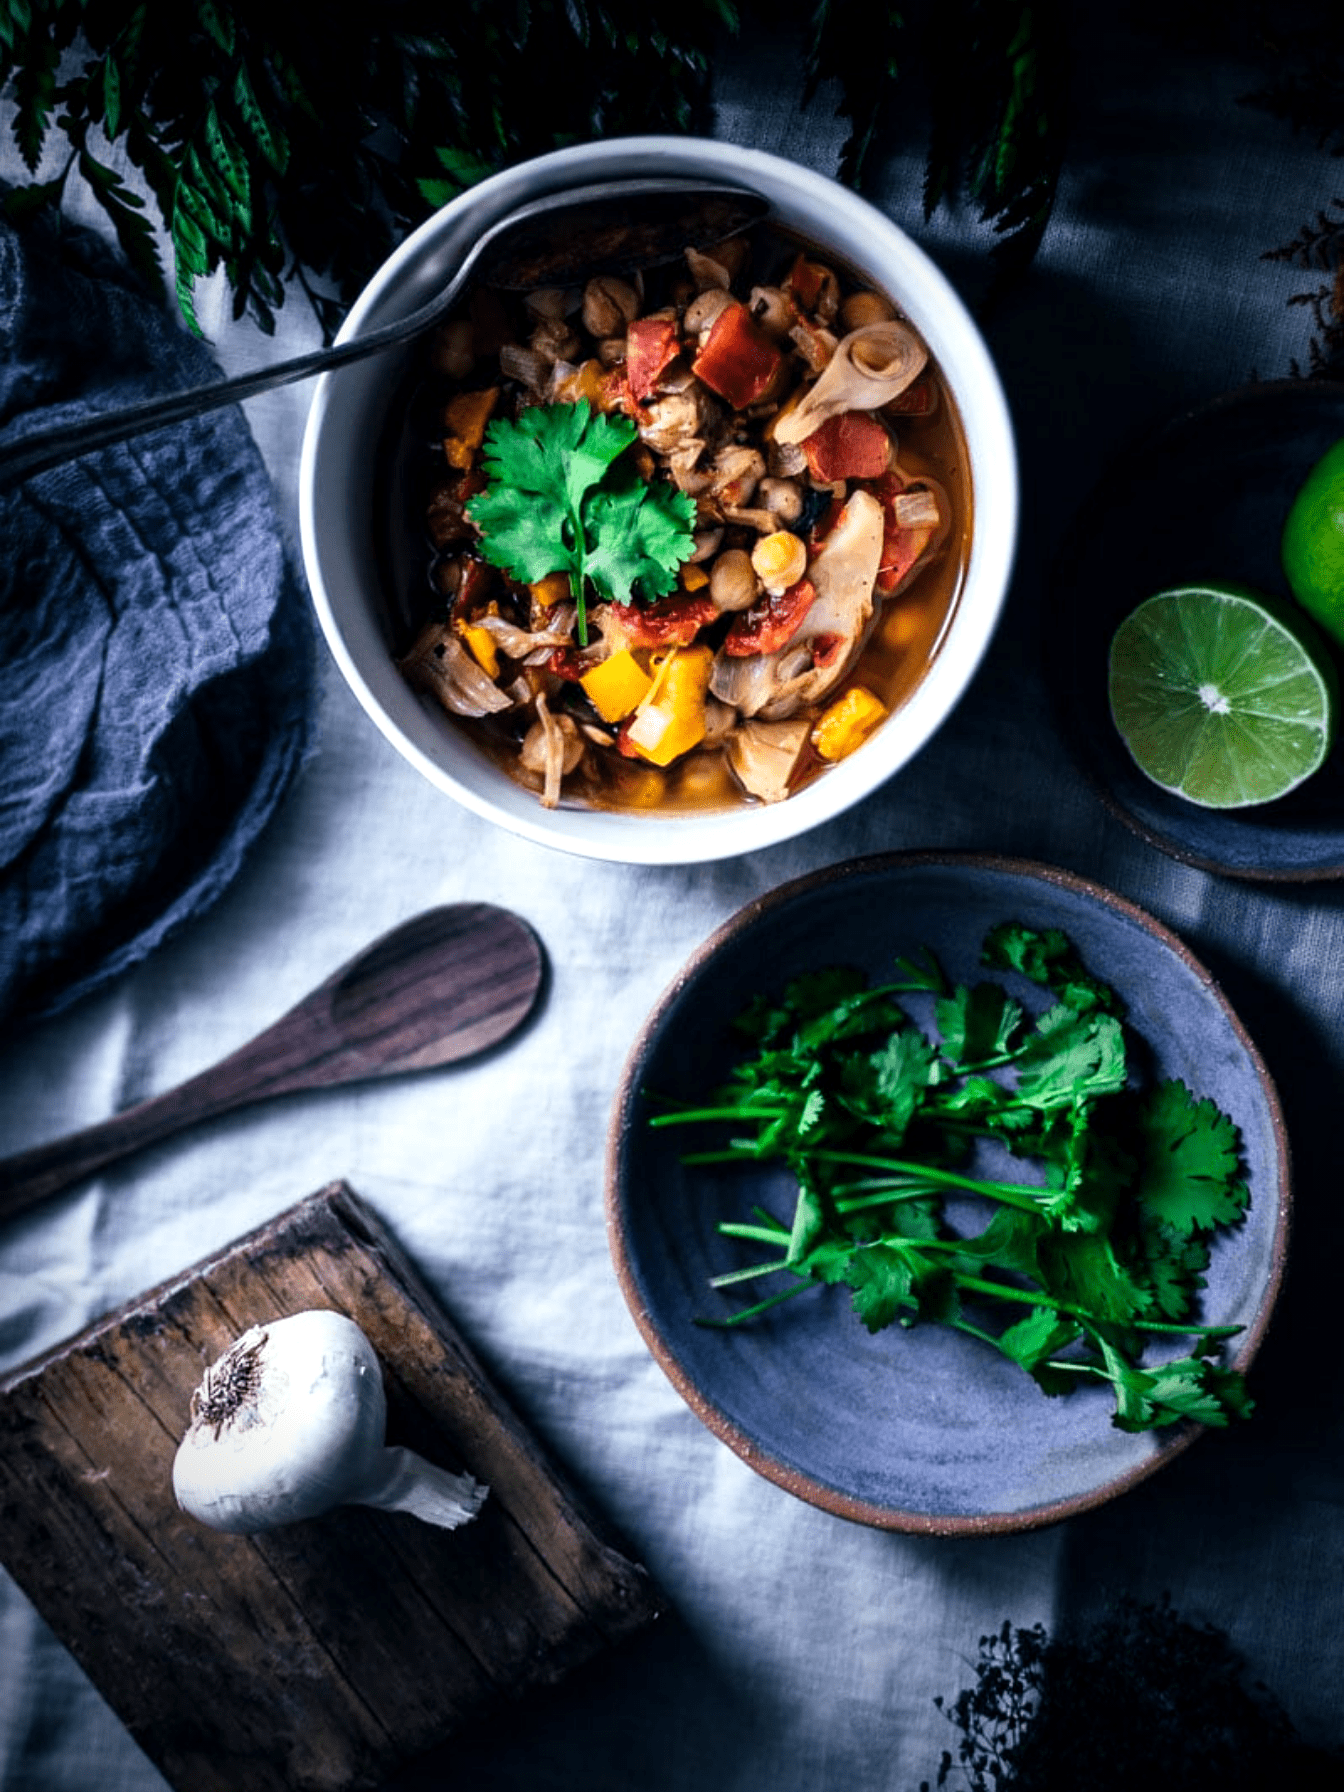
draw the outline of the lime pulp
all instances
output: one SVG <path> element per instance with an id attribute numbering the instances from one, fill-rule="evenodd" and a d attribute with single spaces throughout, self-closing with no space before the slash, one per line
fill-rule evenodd
<path id="1" fill-rule="evenodd" d="M 1139 768 L 1158 786 L 1206 808 L 1231 809 L 1272 801 L 1297 787 L 1323 764 L 1333 742 L 1337 682 L 1332 661 L 1305 619 L 1287 619 L 1286 605 L 1237 585 L 1212 584 L 1172 588 L 1148 598 L 1126 617 L 1112 638 L 1108 692 L 1114 723 Z"/>

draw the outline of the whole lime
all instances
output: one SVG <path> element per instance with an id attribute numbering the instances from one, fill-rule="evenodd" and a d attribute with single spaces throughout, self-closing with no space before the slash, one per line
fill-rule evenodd
<path id="1" fill-rule="evenodd" d="M 1298 603 L 1338 642 L 1344 645 L 1344 439 L 1339 440 L 1314 465 L 1294 499 L 1285 524 L 1281 546 L 1282 566 Z"/>

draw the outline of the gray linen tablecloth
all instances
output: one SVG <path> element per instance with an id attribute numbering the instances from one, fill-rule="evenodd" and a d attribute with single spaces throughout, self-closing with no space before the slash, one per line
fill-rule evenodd
<path id="1" fill-rule="evenodd" d="M 1182 868 L 1113 821 L 1077 772 L 1049 717 L 1035 632 L 1047 566 L 1067 520 L 1111 452 L 1181 407 L 1306 359 L 1307 315 L 1286 303 L 1305 277 L 1261 258 L 1339 191 L 1338 163 L 1240 99 L 1254 72 L 1209 54 L 1176 60 L 1116 28 L 1076 72 L 1074 133 L 1055 219 L 1030 276 L 987 327 L 1019 428 L 1025 499 L 1020 561 L 1006 618 L 988 663 L 946 728 L 912 766 L 853 813 L 796 843 L 700 869 L 633 869 L 572 861 L 496 831 L 435 792 L 379 737 L 328 664 L 317 751 L 237 882 L 211 913 L 106 992 L 2 1047 L 0 1151 L 39 1142 L 177 1082 L 246 1038 L 379 931 L 428 905 L 467 897 L 513 906 L 545 940 L 554 982 L 540 1020 L 507 1051 L 450 1073 L 274 1107 L 204 1129 L 6 1227 L 0 1235 L 0 1358 L 10 1368 L 340 1175 L 384 1215 L 540 1436 L 623 1531 L 671 1598 L 673 1614 L 645 1639 L 456 1752 L 456 1783 L 547 1792 L 755 1788 L 914 1792 L 956 1737 L 932 1701 L 969 1683 L 978 1637 L 1000 1626 L 1079 1617 L 1126 1590 L 1224 1627 L 1310 1740 L 1339 1743 L 1344 1672 L 1344 1416 L 1332 1279 L 1344 1237 L 1335 1136 L 1344 1059 L 1344 886 L 1254 887 Z M 1254 1382 L 1261 1406 L 1252 1425 L 1208 1438 L 1110 1507 L 1054 1528 L 1002 1539 L 953 1541 L 882 1534 L 822 1514 L 759 1478 L 693 1418 L 642 1346 L 610 1271 L 601 1210 L 602 1152 L 613 1087 L 641 1019 L 690 951 L 744 901 L 796 875 L 864 852 L 926 846 L 984 849 L 1054 862 L 1115 888 L 1173 927 L 1219 976 L 1278 1077 L 1292 1135 L 1298 1204 L 1292 1273 Z M 11 1792 L 151 1792 L 161 1779 L 22 1596 L 4 1581 L 0 1602 L 0 1782 Z M 796 65 L 787 46 L 724 66 L 715 132 L 832 171 L 844 131 L 824 102 L 799 110 Z M 985 233 L 966 215 L 921 219 L 919 146 L 883 165 L 877 197 L 974 300 L 984 286 Z M 291 389 L 248 407 L 291 524 L 305 392 Z M 270 351 L 251 330 L 228 327 L 219 294 L 208 322 L 231 369 Z M 297 347 L 308 328 L 295 299 L 273 352 Z"/>

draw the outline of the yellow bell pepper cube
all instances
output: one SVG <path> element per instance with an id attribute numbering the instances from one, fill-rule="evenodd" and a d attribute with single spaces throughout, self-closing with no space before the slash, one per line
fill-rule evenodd
<path id="1" fill-rule="evenodd" d="M 684 591 L 693 592 L 706 588 L 710 582 L 709 572 L 701 563 L 688 561 L 680 568 L 680 582 Z"/>
<path id="2" fill-rule="evenodd" d="M 481 391 L 459 393 L 448 402 L 443 413 L 444 453 L 449 465 L 455 469 L 466 470 L 471 468 L 500 395 L 500 388 L 496 387 Z"/>
<path id="3" fill-rule="evenodd" d="M 630 651 L 623 649 L 611 655 L 582 675 L 580 683 L 601 717 L 609 723 L 620 721 L 634 712 L 653 684 L 653 679 Z"/>
<path id="4" fill-rule="evenodd" d="M 852 687 L 823 713 L 812 731 L 812 742 L 820 756 L 832 762 L 848 757 L 888 715 L 887 707 L 867 688 L 857 685 Z"/>
<path id="5" fill-rule="evenodd" d="M 457 631 L 471 654 L 490 678 L 497 678 L 499 671 L 499 660 L 496 642 L 489 630 L 478 625 L 464 623 L 458 625 Z"/>
<path id="6" fill-rule="evenodd" d="M 595 411 L 601 409 L 609 372 L 598 359 L 588 359 L 563 378 L 557 379 L 551 398 L 552 402 L 576 403 L 585 399 Z"/>
<path id="7" fill-rule="evenodd" d="M 706 733 L 706 702 L 714 655 L 706 645 L 671 650 L 656 668 L 653 684 L 626 727 L 625 738 L 640 757 L 655 765 L 665 766 L 697 745 Z"/>
<path id="8" fill-rule="evenodd" d="M 569 599 L 571 595 L 571 581 L 568 573 L 560 571 L 547 574 L 542 580 L 528 585 L 530 596 L 539 604 L 546 608 Z"/>

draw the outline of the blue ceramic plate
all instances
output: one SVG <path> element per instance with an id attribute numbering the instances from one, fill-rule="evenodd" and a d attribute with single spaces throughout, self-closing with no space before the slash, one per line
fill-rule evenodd
<path id="1" fill-rule="evenodd" d="M 1292 500 L 1316 460 L 1344 434 L 1344 382 L 1291 380 L 1254 384 L 1174 420 L 1112 467 L 1077 517 L 1056 563 L 1047 618 L 1045 663 L 1063 726 L 1086 773 L 1112 811 L 1151 844 L 1183 861 L 1220 874 L 1267 881 L 1311 881 L 1344 877 L 1344 729 L 1328 762 L 1298 790 L 1272 804 L 1231 811 L 1206 810 L 1158 788 L 1139 771 L 1111 721 L 1107 692 L 1108 647 L 1117 625 L 1141 601 L 1164 587 L 1210 579 L 1238 582 L 1292 600 L 1279 560 L 1279 540 Z"/>
<path id="2" fill-rule="evenodd" d="M 1261 1341 L 1283 1270 L 1289 1211 L 1288 1158 L 1278 1098 L 1258 1053 L 1211 977 L 1174 936 L 1129 902 L 1067 873 L 1023 862 L 966 855 L 900 854 L 851 862 L 802 879 L 748 905 L 702 947 L 660 1000 L 632 1051 L 614 1109 L 607 1159 L 608 1231 L 621 1288 L 650 1349 L 695 1414 L 757 1470 L 804 1499 L 850 1519 L 892 1529 L 947 1534 L 1013 1531 L 1047 1523 L 1099 1504 L 1152 1473 L 1198 1435 L 1197 1427 L 1136 1436 L 1114 1428 L 1109 1389 L 1087 1386 L 1065 1398 L 1046 1398 L 1023 1372 L 974 1339 L 932 1325 L 867 1334 L 843 1289 L 809 1289 L 745 1326 L 727 1331 L 697 1322 L 725 1311 L 730 1293 L 709 1288 L 710 1277 L 742 1265 L 741 1245 L 718 1235 L 716 1224 L 781 1191 L 780 1172 L 766 1166 L 686 1167 L 690 1131 L 649 1129 L 652 1095 L 699 1101 L 719 1082 L 735 1056 L 728 1028 L 751 998 L 801 971 L 847 962 L 885 979 L 895 958 L 929 946 L 955 980 L 976 980 L 981 940 L 992 925 L 1008 919 L 1065 930 L 1091 969 L 1120 992 L 1161 1076 L 1176 1076 L 1231 1114 L 1241 1130 L 1252 1200 L 1246 1222 L 1215 1245 L 1202 1312 L 1208 1322 L 1243 1326 L 1234 1360 L 1244 1369 Z"/>

